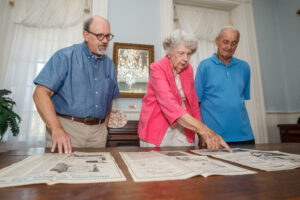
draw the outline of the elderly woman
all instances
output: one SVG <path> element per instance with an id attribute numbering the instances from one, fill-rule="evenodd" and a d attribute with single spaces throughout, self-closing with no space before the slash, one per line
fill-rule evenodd
<path id="1" fill-rule="evenodd" d="M 143 99 L 138 131 L 140 139 L 140 146 L 144 147 L 183 146 L 195 146 L 195 132 L 198 134 L 202 144 L 207 146 L 208 149 L 219 149 L 224 147 L 230 151 L 231 150 L 222 137 L 214 132 L 201 122 L 200 111 L 194 85 L 193 70 L 189 62 L 192 54 L 196 51 L 197 43 L 195 39 L 181 30 L 176 30 L 167 36 L 163 42 L 163 46 L 168 55 L 150 65 L 150 78 L 147 87 L 147 93 Z"/>

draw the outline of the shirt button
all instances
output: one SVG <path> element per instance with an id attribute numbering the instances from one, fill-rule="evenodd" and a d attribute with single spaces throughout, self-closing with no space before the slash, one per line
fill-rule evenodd
<path id="1" fill-rule="evenodd" d="M 97 94 L 98 94 L 98 91 L 94 92 Z"/>
<path id="2" fill-rule="evenodd" d="M 98 79 L 99 78 L 95 78 L 93 79 L 97 81 Z"/>
<path id="3" fill-rule="evenodd" d="M 95 68 L 98 66 L 94 65 Z"/>
<path id="4" fill-rule="evenodd" d="M 98 106 L 99 105 L 95 105 L 96 109 Z"/>

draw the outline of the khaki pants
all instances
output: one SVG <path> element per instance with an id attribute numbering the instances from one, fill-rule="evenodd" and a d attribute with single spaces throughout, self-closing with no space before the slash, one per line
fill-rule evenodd
<path id="1" fill-rule="evenodd" d="M 95 125 L 87 125 L 83 123 L 78 122 L 67 119 L 57 116 L 61 123 L 64 129 L 69 135 L 71 138 L 71 143 L 72 147 L 77 147 L 86 148 L 91 147 L 93 148 L 104 147 L 106 146 L 107 134 L 107 128 L 105 124 L 106 123 L 103 123 Z M 52 137 L 49 129 L 47 127 L 46 129 L 46 147 L 52 147 Z"/>

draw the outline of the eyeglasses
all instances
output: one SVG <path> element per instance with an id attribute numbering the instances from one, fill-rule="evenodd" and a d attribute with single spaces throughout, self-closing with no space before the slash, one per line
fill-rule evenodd
<path id="1" fill-rule="evenodd" d="M 91 32 L 88 30 L 86 30 L 87 32 L 92 34 L 96 36 L 99 41 L 101 41 L 105 38 L 109 41 L 113 39 L 114 35 L 112 34 L 105 34 L 107 35 L 100 33 L 101 34 L 96 34 L 92 32 Z"/>

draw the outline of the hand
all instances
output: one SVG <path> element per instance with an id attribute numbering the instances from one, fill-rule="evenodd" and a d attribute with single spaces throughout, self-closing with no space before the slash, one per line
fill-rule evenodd
<path id="1" fill-rule="evenodd" d="M 67 132 L 66 132 L 62 129 L 58 129 L 56 130 L 52 130 L 52 145 L 51 152 L 54 152 L 57 146 L 59 154 L 64 153 L 69 154 L 72 153 L 71 139 Z M 64 149 L 64 152 L 63 151 Z"/>
<path id="2" fill-rule="evenodd" d="M 199 139 L 199 143 L 198 144 L 200 148 L 206 148 L 206 144 L 204 139 L 199 133 L 198 135 Z"/>
<path id="3" fill-rule="evenodd" d="M 104 122 L 106 126 L 106 128 L 108 128 L 109 118 L 105 118 L 105 122 Z"/>
<path id="4" fill-rule="evenodd" d="M 204 123 L 200 131 L 199 132 L 199 138 L 201 142 L 201 145 L 202 147 L 205 142 L 207 148 L 209 149 L 218 150 L 216 149 L 221 149 L 225 147 L 229 152 L 233 152 L 232 151 L 228 145 L 223 139 L 220 135 L 216 134 L 213 130 L 209 129 Z"/>

